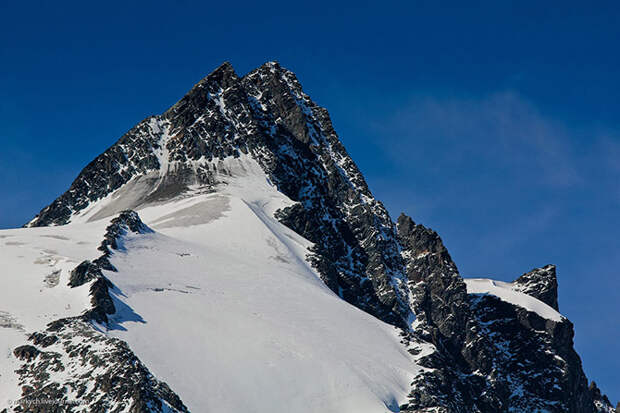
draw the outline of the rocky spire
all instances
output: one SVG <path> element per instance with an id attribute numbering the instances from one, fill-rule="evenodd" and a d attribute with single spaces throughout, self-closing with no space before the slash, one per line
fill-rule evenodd
<path id="1" fill-rule="evenodd" d="M 229 62 L 225 62 L 206 76 L 191 88 L 189 92 L 174 105 L 163 114 L 163 117 L 172 121 L 172 126 L 177 128 L 190 125 L 195 122 L 196 118 L 209 106 L 209 101 L 215 96 L 220 95 L 223 91 L 239 83 L 239 79 L 232 66 Z"/>
<path id="2" fill-rule="evenodd" d="M 466 288 L 456 266 L 438 234 L 431 229 L 416 223 L 407 215 L 401 214 L 397 221 L 397 232 L 406 266 L 407 277 L 410 288 L 416 316 L 430 330 L 438 329 L 433 335 L 433 339 L 438 345 L 440 340 L 438 334 L 450 342 L 453 347 L 458 347 L 464 333 L 467 315 L 466 294 Z"/>
<path id="3" fill-rule="evenodd" d="M 514 281 L 515 288 L 522 292 L 534 297 L 544 302 L 556 310 L 559 310 L 558 301 L 558 285 L 555 265 L 547 265 L 540 268 L 536 268 L 522 275 Z"/>

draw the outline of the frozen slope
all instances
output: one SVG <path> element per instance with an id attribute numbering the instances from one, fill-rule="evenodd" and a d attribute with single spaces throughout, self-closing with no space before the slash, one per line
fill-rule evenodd
<path id="1" fill-rule="evenodd" d="M 192 412 L 381 412 L 398 411 L 398 405 L 406 400 L 412 379 L 420 369 L 400 341 L 397 329 L 348 304 L 327 288 L 304 258 L 311 243 L 273 219 L 273 211 L 292 203 L 273 186 L 255 163 L 248 159 L 235 159 L 226 165 L 230 175 L 213 193 L 196 193 L 137 210 L 143 220 L 155 233 L 129 235 L 122 240 L 123 249 L 114 253 L 110 260 L 118 272 L 105 271 L 105 275 L 114 283 L 113 297 L 117 311 L 106 326 L 95 326 L 106 334 L 126 341 L 132 350 L 157 378 L 168 383 Z M 6 236 L 17 236 L 28 254 L 14 273 L 31 274 L 27 279 L 2 277 L 3 282 L 19 285 L 23 304 L 11 301 L 8 307 L 23 326 L 22 342 L 26 333 L 43 327 L 47 313 L 58 317 L 77 314 L 89 307 L 86 286 L 73 289 L 66 287 L 68 272 L 84 259 L 93 259 L 101 254 L 96 248 L 111 218 L 90 222 L 92 214 L 110 206 L 111 197 L 91 207 L 85 214 L 67 226 L 7 231 Z M 41 301 L 40 315 L 34 310 L 28 315 L 22 309 L 32 305 L 22 297 L 43 297 L 45 276 L 51 269 L 40 270 L 35 258 L 53 250 L 62 271 L 56 298 Z M 10 371 L 14 366 L 9 359 L 1 361 L 4 371 Z M 0 338 L 9 337 L 16 329 L 0 329 Z M 6 386 L 14 399 L 18 395 L 13 382 Z M 7 249 L 7 255 L 18 261 L 20 253 Z M 20 343 L 15 339 L 4 353 Z"/>
<path id="2" fill-rule="evenodd" d="M 126 341 L 153 373 L 171 385 L 192 411 L 263 412 L 380 412 L 397 410 L 409 390 L 411 380 L 417 369 L 398 337 L 396 329 L 346 303 L 328 289 L 304 260 L 308 242 L 272 218 L 273 210 L 289 203 L 251 163 L 238 167 L 252 172 L 239 179 L 231 179 L 221 192 L 187 199 L 138 211 L 142 217 L 157 233 L 136 236 L 126 241 L 127 253 L 115 253 L 111 261 L 119 272 L 106 274 L 122 292 L 119 297 L 144 321 L 124 321 L 124 314 L 117 315 L 120 327 L 108 333 Z"/>

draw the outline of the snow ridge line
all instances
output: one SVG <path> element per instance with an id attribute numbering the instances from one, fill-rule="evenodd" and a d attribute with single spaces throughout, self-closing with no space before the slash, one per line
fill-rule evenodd
<path id="1" fill-rule="evenodd" d="M 102 270 L 118 271 L 110 262 L 109 258 L 114 250 L 124 250 L 123 238 L 128 232 L 141 233 L 152 233 L 153 231 L 141 221 L 137 213 L 131 210 L 125 210 L 112 220 L 106 230 L 103 241 L 98 248 L 104 254 L 93 261 L 86 260 L 81 263 L 71 272 L 69 286 L 74 287 L 80 286 L 95 279 L 90 287 L 90 291 L 92 308 L 81 316 L 84 321 L 95 321 L 100 324 L 108 323 L 108 315 L 114 314 L 116 310 L 108 290 L 114 287 L 111 281 L 103 275 Z"/>

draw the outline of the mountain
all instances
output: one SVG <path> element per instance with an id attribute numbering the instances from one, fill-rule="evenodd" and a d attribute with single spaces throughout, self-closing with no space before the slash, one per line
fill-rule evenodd
<path id="1" fill-rule="evenodd" d="M 527 272 L 512 283 L 462 277 L 438 234 L 402 214 L 395 223 L 381 202 L 374 198 L 361 173 L 338 138 L 326 110 L 315 104 L 303 91 L 295 75 L 272 61 L 240 78 L 226 62 L 194 86 L 181 100 L 162 114 L 144 119 L 81 171 L 69 189 L 22 228 L 0 231 L 0 255 L 6 271 L 0 279 L 0 351 L 0 411 L 27 412 L 213 412 L 615 412 L 608 399 L 586 378 L 573 344 L 573 324 L 559 313 L 555 266 L 547 266 Z"/>

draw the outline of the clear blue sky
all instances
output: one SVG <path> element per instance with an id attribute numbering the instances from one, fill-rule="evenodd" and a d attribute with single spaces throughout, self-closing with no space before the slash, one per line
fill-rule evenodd
<path id="1" fill-rule="evenodd" d="M 576 345 L 587 373 L 616 403 L 620 398 L 620 240 L 620 52 L 620 7 L 617 2 L 596 2 L 596 9 L 583 2 L 505 2 L 312 2 L 252 3 L 214 2 L 6 2 L 0 4 L 0 194 L 0 228 L 20 226 L 63 191 L 86 164 L 145 116 L 162 112 L 206 74 L 227 59 L 241 75 L 271 59 L 296 72 L 306 91 L 320 104 L 328 108 L 341 138 L 366 176 L 375 195 L 384 201 L 394 218 L 402 210 L 418 221 L 439 231 L 464 276 L 491 276 L 508 281 L 533 267 L 553 263 L 558 266 L 561 311 L 576 324 Z"/>

